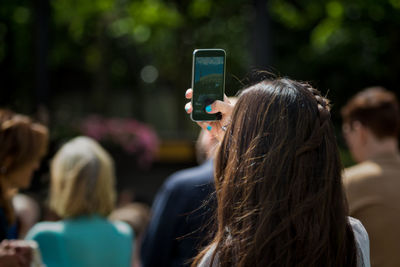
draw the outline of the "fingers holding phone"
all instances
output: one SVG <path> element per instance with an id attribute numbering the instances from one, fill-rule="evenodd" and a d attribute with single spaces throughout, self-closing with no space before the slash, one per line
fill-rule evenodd
<path id="1" fill-rule="evenodd" d="M 221 114 L 217 113 L 209 113 L 206 111 L 208 106 L 212 104 L 215 100 L 219 100 L 223 101 L 224 97 L 225 83 L 225 51 L 222 49 L 196 49 L 193 53 L 192 76 L 192 90 L 190 94 L 191 100 L 191 119 L 196 122 L 213 121 L 221 120 Z"/>
<path id="2" fill-rule="evenodd" d="M 224 100 L 224 101 L 217 100 L 213 102 L 213 103 L 206 107 L 206 112 L 210 114 L 214 114 L 219 113 L 223 114 L 225 117 L 231 115 L 233 108 L 233 106 L 228 98 L 225 95 Z"/>
<path id="3" fill-rule="evenodd" d="M 205 107 L 205 112 L 212 114 L 221 113 L 221 119 L 216 121 L 197 121 L 197 124 L 203 129 L 208 131 L 220 141 L 222 140 L 226 130 L 229 125 L 231 121 L 231 116 L 234 105 L 228 98 L 225 94 L 224 97 L 224 101 L 217 100 L 209 105 Z M 189 102 L 185 105 L 185 109 L 188 114 L 191 114 L 192 108 L 191 102 Z M 192 97 L 193 89 L 188 89 L 185 94 L 185 97 L 190 100 Z"/>
<path id="4" fill-rule="evenodd" d="M 205 125 L 206 129 L 210 131 L 219 141 L 222 141 L 228 126 L 230 125 L 231 121 L 231 115 L 234 107 L 226 96 L 225 96 L 223 101 L 217 100 L 210 105 L 206 107 L 206 112 L 210 114 L 221 114 L 221 120 L 212 122 L 208 122 L 204 123 L 209 125 Z"/>
<path id="5" fill-rule="evenodd" d="M 192 98 L 193 92 L 194 91 L 190 88 L 186 90 L 185 95 L 186 99 L 187 99 L 191 100 Z"/>
<path id="6" fill-rule="evenodd" d="M 224 93 L 225 89 L 225 72 L 226 52 L 222 49 L 196 49 L 193 53 L 192 76 L 192 88 L 187 90 L 185 96 L 192 101 L 185 105 L 185 110 L 198 125 L 204 129 L 209 131 L 214 136 L 221 141 L 227 128 L 230 123 L 230 116 L 232 112 L 233 106 Z"/>

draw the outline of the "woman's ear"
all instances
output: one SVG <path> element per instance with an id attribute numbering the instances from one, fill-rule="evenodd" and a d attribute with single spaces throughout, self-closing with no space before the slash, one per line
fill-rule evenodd
<path id="1" fill-rule="evenodd" d="M 13 158 L 10 156 L 6 156 L 2 163 L 1 162 L 0 169 L 0 175 L 6 174 L 8 171 L 13 162 Z"/>
<path id="2" fill-rule="evenodd" d="M 368 143 L 368 133 L 369 129 L 362 124 L 362 123 L 358 121 L 354 121 L 352 126 L 356 134 L 356 138 L 358 138 L 359 139 L 361 144 L 364 145 Z"/>

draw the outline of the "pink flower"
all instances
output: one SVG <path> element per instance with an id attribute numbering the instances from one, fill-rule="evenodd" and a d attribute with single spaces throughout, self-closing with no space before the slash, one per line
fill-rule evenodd
<path id="1" fill-rule="evenodd" d="M 120 118 L 106 118 L 96 115 L 92 115 L 82 120 L 80 128 L 83 134 L 93 138 L 102 143 L 111 143 L 120 147 L 126 152 L 137 156 L 138 163 L 140 166 L 147 167 L 152 163 L 158 150 L 159 140 L 154 130 L 145 124 L 132 119 Z"/>

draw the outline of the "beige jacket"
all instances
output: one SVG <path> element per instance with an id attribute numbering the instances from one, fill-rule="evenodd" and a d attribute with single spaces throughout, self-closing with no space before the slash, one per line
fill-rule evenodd
<path id="1" fill-rule="evenodd" d="M 400 154 L 383 154 L 345 170 L 343 182 L 345 187 L 349 205 L 350 212 L 350 216 L 360 220 L 368 232 L 370 242 L 371 262 L 371 266 L 376 267 L 400 267 Z"/>

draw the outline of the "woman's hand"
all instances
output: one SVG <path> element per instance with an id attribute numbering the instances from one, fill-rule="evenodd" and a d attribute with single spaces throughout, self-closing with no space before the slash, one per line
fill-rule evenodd
<path id="1" fill-rule="evenodd" d="M 0 266 L 21 267 L 30 267 L 33 256 L 32 253 L 32 248 L 23 240 L 3 240 L 0 245 Z"/>
<path id="2" fill-rule="evenodd" d="M 198 125 L 205 130 L 209 131 L 217 140 L 222 141 L 224 135 L 227 128 L 231 122 L 231 116 L 233 109 L 234 105 L 230 102 L 226 95 L 224 95 L 224 101 L 216 100 L 210 105 L 206 107 L 206 112 L 210 114 L 214 114 L 220 112 L 222 116 L 221 120 L 213 121 L 201 122 L 197 122 Z M 190 101 L 185 106 L 185 110 L 189 115 L 192 111 L 192 106 Z M 192 89 L 187 89 L 185 96 L 187 99 L 191 99 L 193 94 Z"/>

